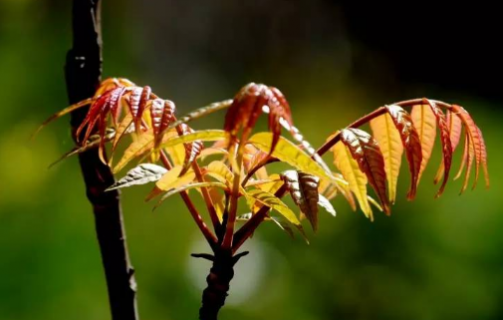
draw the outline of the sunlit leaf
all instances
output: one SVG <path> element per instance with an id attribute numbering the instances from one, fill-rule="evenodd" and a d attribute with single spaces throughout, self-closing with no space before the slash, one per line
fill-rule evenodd
<path id="1" fill-rule="evenodd" d="M 357 162 L 353 158 L 350 151 L 344 143 L 340 142 L 333 147 L 334 157 L 334 163 L 341 172 L 346 181 L 349 183 L 349 187 L 351 191 L 355 196 L 359 204 L 361 209 L 366 216 L 372 220 L 373 218 L 372 212 L 367 197 L 367 188 L 366 186 L 368 181 L 366 175 L 361 171 Z"/>
<path id="2" fill-rule="evenodd" d="M 376 192 L 381 202 L 385 212 L 389 215 L 390 211 L 389 200 L 386 191 L 386 175 L 384 165 L 384 159 L 377 143 L 372 137 L 371 135 L 359 129 L 350 129 L 341 130 L 341 142 L 346 145 L 353 159 L 355 159 L 358 164 L 359 168 L 366 176 L 370 184 Z"/>
<path id="3" fill-rule="evenodd" d="M 258 179 L 267 179 L 267 170 L 263 167 L 264 162 L 270 159 L 269 155 L 261 150 L 257 149 L 256 147 L 251 144 L 246 144 L 244 147 L 243 162 L 245 170 L 248 172 L 254 169 L 258 166 L 263 166 L 255 172 Z"/>
<path id="4" fill-rule="evenodd" d="M 182 176 L 179 175 L 182 170 L 182 166 L 176 166 L 163 175 L 156 183 L 155 187 L 147 197 L 146 200 L 148 201 L 160 194 L 171 189 L 179 188 L 192 182 L 195 178 L 195 174 L 193 171 L 189 171 Z"/>
<path id="5" fill-rule="evenodd" d="M 81 101 L 66 108 L 52 115 L 42 123 L 32 135 L 32 139 L 46 126 L 53 121 L 80 108 L 90 104 L 96 99 L 94 98 L 90 98 Z"/>
<path id="6" fill-rule="evenodd" d="M 108 188 L 106 191 L 114 190 L 132 186 L 137 185 L 142 185 L 151 182 L 159 180 L 167 171 L 165 168 L 157 165 L 148 163 L 143 163 L 128 172 L 124 177 L 120 179 Z"/>
<path id="7" fill-rule="evenodd" d="M 447 110 L 446 121 L 447 130 L 449 133 L 450 140 L 452 152 L 453 154 L 456 149 L 459 143 L 461 137 L 462 127 L 462 123 L 460 118 L 454 114 L 449 110 Z M 444 175 L 444 179 L 443 186 L 445 186 L 446 181 L 445 176 L 446 178 L 445 169 L 445 155 L 444 158 L 440 165 L 435 176 L 434 183 L 437 184 Z M 437 195 L 441 194 L 443 188 L 442 186 Z"/>
<path id="8" fill-rule="evenodd" d="M 418 184 L 421 179 L 422 174 L 425 169 L 428 162 L 431 156 L 435 142 L 437 125 L 436 117 L 434 113 L 429 105 L 416 105 L 412 107 L 411 116 L 415 129 L 418 134 L 422 149 L 422 159 L 418 176 Z"/>
<path id="9" fill-rule="evenodd" d="M 318 202 L 319 198 L 318 191 L 319 178 L 318 177 L 293 170 L 289 170 L 282 173 L 288 190 L 295 204 L 299 207 L 301 211 L 308 219 L 314 231 L 317 231 L 318 225 Z"/>
<path id="10" fill-rule="evenodd" d="M 473 187 L 474 189 L 476 185 L 479 177 L 479 170 L 482 163 L 482 143 L 479 130 L 469 113 L 462 107 L 456 105 L 452 105 L 452 109 L 453 113 L 459 116 L 464 126 L 467 133 L 469 139 L 469 143 L 473 149 L 473 155 L 475 159 L 476 164 L 475 169 L 475 177 Z M 462 192 L 465 190 L 468 183 L 469 173 L 465 173 L 465 180 Z M 466 171 L 471 170 L 471 164 L 468 160 Z"/>
<path id="11" fill-rule="evenodd" d="M 226 190 L 227 190 L 227 186 L 225 184 L 218 182 L 199 182 L 197 183 L 185 184 L 181 186 L 176 186 L 172 188 L 162 196 L 154 208 L 155 209 L 163 202 L 168 198 L 172 196 L 181 192 L 191 190 L 189 189 L 211 188 L 220 188 Z"/>
<path id="12" fill-rule="evenodd" d="M 154 144 L 152 131 L 150 131 L 145 133 L 140 136 L 138 140 L 132 142 L 127 148 L 119 161 L 113 169 L 114 174 L 118 172 L 124 168 L 129 162 L 136 158 L 140 157 L 144 154 L 152 150 Z"/>
<path id="13" fill-rule="evenodd" d="M 202 140 L 196 140 L 189 143 L 184 143 L 185 154 L 183 166 L 183 171 L 182 169 L 181 175 L 183 175 L 188 169 L 195 160 L 202 150 L 204 146 Z M 195 131 L 186 125 L 183 124 L 176 128 L 180 136 L 185 136 L 194 133 Z"/>
<path id="14" fill-rule="evenodd" d="M 153 150 L 154 142 L 152 130 L 141 135 L 138 140 L 133 142 L 125 151 L 121 159 L 113 169 L 114 173 L 118 172 L 128 164 L 132 160 L 143 155 L 149 151 Z M 161 147 L 170 147 L 185 143 L 189 143 L 197 140 L 206 141 L 213 141 L 223 139 L 225 138 L 225 132 L 221 130 L 204 130 L 202 131 L 196 131 L 192 133 L 181 136 L 169 138 L 162 142 Z"/>
<path id="15" fill-rule="evenodd" d="M 231 144 L 237 141 L 238 133 L 241 132 L 241 139 L 245 141 L 247 140 L 259 117 L 263 112 L 269 114 L 268 124 L 271 134 L 272 139 L 270 148 L 266 153 L 271 154 L 276 146 L 280 136 L 282 126 L 280 121 L 284 121 L 293 126 L 290 108 L 288 103 L 283 95 L 277 88 L 271 87 L 261 84 L 249 83 L 241 89 L 236 95 L 225 117 L 224 130 L 229 133 L 230 139 L 229 143 Z"/>
<path id="16" fill-rule="evenodd" d="M 205 174 L 210 176 L 214 178 L 223 183 L 227 183 L 229 187 L 232 186 L 234 175 L 226 164 L 221 161 L 213 161 L 206 167 Z"/>
<path id="17" fill-rule="evenodd" d="M 328 199 L 323 196 L 323 195 L 319 194 L 318 205 L 325 209 L 328 213 L 335 217 L 336 216 L 336 212 L 334 208 Z"/>
<path id="18" fill-rule="evenodd" d="M 386 107 L 390 116 L 399 132 L 409 165 L 411 176 L 411 185 L 407 196 L 410 201 L 415 198 L 419 173 L 422 160 L 422 150 L 420 140 L 418 134 L 413 125 L 410 115 L 402 108 L 396 105 L 392 105 Z"/>
<path id="19" fill-rule="evenodd" d="M 333 176 L 330 172 L 326 172 L 317 162 L 312 159 L 303 151 L 297 146 L 290 141 L 282 137 L 281 136 L 272 155 L 272 156 L 290 165 L 303 172 L 326 178 L 340 184 L 345 185 L 346 181 Z M 265 132 L 254 134 L 249 140 L 249 142 L 254 144 L 258 148 L 265 152 L 270 150 L 272 139 L 271 133 Z"/>
<path id="20" fill-rule="evenodd" d="M 396 198 L 397 182 L 400 170 L 401 162 L 403 151 L 403 147 L 399 132 L 398 132 L 390 115 L 387 113 L 370 121 L 370 126 L 372 130 L 374 138 L 376 139 L 384 159 L 386 178 L 388 185 L 388 189 L 389 199 L 391 203 L 395 202 Z"/>
<path id="21" fill-rule="evenodd" d="M 283 202 L 277 197 L 272 194 L 258 189 L 247 191 L 245 195 L 249 201 L 250 209 L 254 209 L 253 208 L 255 201 L 259 202 L 261 204 L 271 208 L 281 214 L 284 218 L 295 226 L 299 226 L 300 222 L 294 212 Z"/>
<path id="22" fill-rule="evenodd" d="M 439 129 L 440 133 L 440 139 L 442 146 L 442 154 L 443 156 L 442 161 L 443 181 L 440 188 L 437 193 L 435 197 L 439 197 L 443 192 L 448 181 L 449 176 L 452 162 L 453 149 L 452 146 L 451 133 L 444 114 L 434 101 L 426 99 L 424 99 L 427 105 L 435 117 L 436 123 Z M 427 141 L 433 145 L 433 142 L 424 137 L 428 130 L 424 128 L 421 128 L 420 138 L 423 146 L 423 151 L 422 170 L 424 169 L 423 164 L 425 164 L 425 159 L 429 159 L 431 152 L 429 154 L 425 153 L 425 143 L 422 141 Z M 435 178 L 434 182 L 437 180 Z"/>
<path id="23" fill-rule="evenodd" d="M 102 138 L 97 135 L 95 136 L 91 136 L 89 140 L 82 146 L 75 147 L 61 156 L 55 161 L 49 165 L 49 169 L 50 168 L 62 161 L 72 156 L 83 153 L 89 150 L 96 148 L 98 148 L 101 143 Z M 115 136 L 115 132 L 113 130 L 109 130 L 108 134 L 105 137 L 105 142 L 111 141 L 114 137 Z"/>
<path id="24" fill-rule="evenodd" d="M 198 140 L 203 141 L 215 141 L 225 139 L 226 136 L 224 130 L 203 130 L 199 131 L 195 131 L 175 138 L 171 138 L 162 142 L 161 147 L 168 147 L 183 143 L 190 143 Z"/>
<path id="25" fill-rule="evenodd" d="M 481 142 L 482 156 L 482 164 L 485 178 L 486 184 L 486 188 L 489 188 L 490 184 L 488 169 L 487 162 L 487 151 L 486 146 L 482 133 L 480 129 L 478 129 Z"/>

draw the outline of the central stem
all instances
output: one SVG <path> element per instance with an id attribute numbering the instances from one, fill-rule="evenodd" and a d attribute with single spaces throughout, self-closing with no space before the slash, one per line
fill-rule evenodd
<path id="1" fill-rule="evenodd" d="M 199 320 L 217 320 L 219 310 L 224 306 L 226 297 L 227 297 L 231 281 L 234 275 L 234 266 L 240 258 L 249 253 L 246 252 L 233 256 L 231 250 L 225 250 L 221 249 L 216 251 L 215 255 L 213 256 L 202 254 L 198 255 L 194 253 L 193 257 L 199 257 L 211 260 L 213 264 L 206 279 L 207 285 L 206 289 L 204 289 L 202 297 L 202 305 L 199 312 Z"/>

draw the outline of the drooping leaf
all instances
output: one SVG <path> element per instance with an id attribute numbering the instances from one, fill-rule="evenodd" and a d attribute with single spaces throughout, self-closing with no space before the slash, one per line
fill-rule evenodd
<path id="1" fill-rule="evenodd" d="M 106 191 L 109 191 L 128 187 L 136 185 L 142 185 L 151 182 L 159 180 L 168 170 L 163 167 L 149 163 L 141 164 L 128 172 L 124 177 L 120 179 L 108 188 Z"/>
<path id="2" fill-rule="evenodd" d="M 172 188 L 162 196 L 158 202 L 154 207 L 154 210 L 163 202 L 168 198 L 175 194 L 192 189 L 207 188 L 220 188 L 226 190 L 227 190 L 227 186 L 225 184 L 218 182 L 199 182 L 195 183 L 187 184 L 181 186 L 177 186 Z"/>
<path id="3" fill-rule="evenodd" d="M 386 178 L 388 185 L 388 189 L 389 199 L 391 203 L 394 203 L 396 199 L 397 182 L 400 170 L 401 162 L 403 151 L 403 147 L 400 135 L 393 122 L 390 115 L 387 113 L 370 121 L 370 126 L 372 130 L 374 138 L 376 139 L 384 159 Z"/>
<path id="4" fill-rule="evenodd" d="M 297 146 L 288 140 L 282 137 L 280 137 L 272 155 L 274 157 L 290 165 L 303 172 L 315 175 L 316 176 L 329 179 L 346 186 L 347 182 L 339 178 L 324 170 L 317 162 L 312 159 L 303 151 Z M 249 142 L 254 144 L 258 148 L 265 152 L 270 150 L 272 139 L 271 133 L 265 132 L 254 134 L 249 140 Z"/>
<path id="5" fill-rule="evenodd" d="M 269 155 L 261 150 L 257 149 L 256 147 L 251 144 L 246 144 L 244 147 L 243 162 L 244 168 L 248 173 L 252 170 L 256 170 L 255 174 L 258 179 L 267 179 L 267 172 L 264 166 L 263 166 L 266 161 L 270 159 Z M 257 170 L 255 168 L 261 165 L 261 168 Z"/>
<path id="6" fill-rule="evenodd" d="M 293 170 L 289 170 L 282 173 L 288 190 L 295 204 L 299 207 L 301 211 L 308 219 L 314 231 L 317 231 L 318 225 L 318 206 L 319 196 L 318 191 L 319 179 L 318 177 Z"/>
<path id="7" fill-rule="evenodd" d="M 225 183 L 230 187 L 232 186 L 234 175 L 228 167 L 227 165 L 220 161 L 213 161 L 206 167 L 205 174 L 210 176 L 214 178 L 223 183 Z"/>
<path id="8" fill-rule="evenodd" d="M 293 230 L 290 225 L 285 219 L 281 219 L 281 217 L 271 217 L 270 220 L 274 222 L 278 227 L 286 233 L 293 239 L 295 238 L 295 236 Z M 304 239 L 306 239 L 306 242 L 309 243 L 304 233 L 303 235 Z"/>
<path id="9" fill-rule="evenodd" d="M 447 110 L 446 117 L 447 130 L 449 133 L 450 141 L 452 150 L 451 155 L 455 151 L 459 143 L 461 135 L 462 127 L 462 123 L 460 118 L 452 113 L 450 110 Z M 443 161 L 442 161 L 434 179 L 434 183 L 437 184 L 444 175 L 444 179 L 443 186 L 445 186 L 446 180 L 445 178 L 447 174 L 445 172 L 445 154 Z M 441 187 L 437 195 L 441 194 L 443 187 Z"/>
<path id="10" fill-rule="evenodd" d="M 370 184 L 376 192 L 386 213 L 390 214 L 389 200 L 386 191 L 386 176 L 383 156 L 376 141 L 367 133 L 359 129 L 343 129 L 341 132 L 341 142 L 346 145 L 353 159 L 355 159 L 358 164 L 360 171 L 365 174 Z"/>
<path id="11" fill-rule="evenodd" d="M 284 182 L 280 175 L 278 174 L 271 174 L 268 178 L 266 183 L 254 184 L 254 181 L 250 181 L 246 186 L 247 187 L 251 186 L 255 186 L 262 190 L 270 193 L 273 194 L 277 191 L 283 186 Z"/>
<path id="12" fill-rule="evenodd" d="M 225 209 L 225 194 L 221 192 L 220 191 L 221 188 L 217 187 L 209 187 L 208 190 L 213 206 L 218 217 L 220 222 L 222 222 L 223 218 L 223 214 Z M 208 180 L 207 181 L 205 177 L 205 182 L 212 182 Z"/>
<path id="13" fill-rule="evenodd" d="M 478 128 L 469 113 L 462 107 L 456 105 L 452 105 L 452 112 L 460 118 L 464 126 L 469 139 L 469 143 L 473 149 L 473 152 L 476 164 L 475 169 L 475 177 L 473 187 L 474 189 L 476 185 L 479 177 L 479 170 L 482 163 L 482 144 L 480 136 L 480 132 Z M 468 183 L 469 173 L 465 174 L 465 181 L 464 185 Z M 467 164 L 467 171 L 471 170 L 470 161 Z M 463 187 L 463 191 L 464 189 L 467 187 Z"/>
<path id="14" fill-rule="evenodd" d="M 189 143 L 200 140 L 201 141 L 216 141 L 221 140 L 226 138 L 226 133 L 222 130 L 215 130 L 207 130 L 195 131 L 175 138 L 171 138 L 166 140 L 162 142 L 161 147 L 167 147 L 172 146 L 183 143 Z"/>
<path id="15" fill-rule="evenodd" d="M 443 192 L 447 183 L 449 177 L 452 161 L 453 148 L 452 147 L 451 133 L 448 126 L 445 116 L 441 110 L 433 100 L 424 99 L 431 111 L 435 117 L 437 126 L 438 126 L 440 133 L 440 139 L 442 146 L 443 162 L 442 160 L 443 176 L 443 180 L 442 184 L 435 197 L 439 197 Z M 426 154 L 423 141 L 428 139 L 423 138 L 420 133 L 421 142 L 423 146 L 423 151 L 422 170 L 425 162 L 425 157 L 429 158 L 430 154 Z M 420 130 L 425 132 L 428 131 L 423 128 Z"/>
<path id="16" fill-rule="evenodd" d="M 460 194 L 464 193 L 464 192 L 468 186 L 469 181 L 470 177 L 471 171 L 476 153 L 474 143 L 471 143 L 471 138 L 467 132 L 467 143 L 466 148 L 467 146 L 468 151 L 466 155 L 466 165 L 465 176 L 462 188 L 460 192 Z"/>
<path id="17" fill-rule="evenodd" d="M 456 116 L 452 111 L 448 110 L 447 113 L 447 124 L 449 129 L 452 148 L 454 153 L 454 151 L 458 146 L 461 136 L 462 126 L 462 122 L 460 118 L 461 117 Z"/>
<path id="18" fill-rule="evenodd" d="M 255 204 L 255 200 L 261 204 L 271 208 L 279 213 L 288 221 L 297 227 L 300 226 L 300 222 L 294 212 L 283 202 L 277 197 L 272 194 L 258 189 L 254 189 L 249 191 L 245 193 L 246 198 L 248 199 L 249 205 L 252 210 Z"/>
<path id="19" fill-rule="evenodd" d="M 488 170 L 487 161 L 487 150 L 486 146 L 482 133 L 480 129 L 478 129 L 481 142 L 482 159 L 482 165 L 484 173 L 484 177 L 486 182 L 486 188 L 488 188 L 490 187 L 490 183 Z"/>
<path id="20" fill-rule="evenodd" d="M 336 216 L 336 212 L 329 200 L 322 195 L 320 193 L 318 201 L 318 205 L 325 209 L 328 213 L 335 217 Z"/>
<path id="21" fill-rule="evenodd" d="M 83 153 L 94 148 L 98 148 L 101 143 L 101 139 L 105 139 L 105 142 L 111 141 L 115 135 L 115 130 L 110 129 L 106 136 L 103 138 L 98 135 L 92 136 L 90 138 L 83 146 L 78 146 L 73 148 L 61 156 L 56 160 L 49 165 L 49 169 L 54 166 L 63 160 L 75 155 Z"/>
<path id="22" fill-rule="evenodd" d="M 454 180 L 457 180 L 462 174 L 466 164 L 468 157 L 469 148 L 471 147 L 470 143 L 469 142 L 469 136 L 470 135 L 466 134 L 464 136 L 464 144 L 463 153 L 460 166 L 458 171 L 454 178 Z"/>
<path id="23" fill-rule="evenodd" d="M 124 168 L 128 163 L 134 159 L 143 155 L 153 149 L 154 142 L 153 141 L 153 135 L 151 130 L 148 132 L 146 132 L 140 136 L 138 140 L 132 142 L 127 148 L 119 161 L 113 169 L 113 173 L 115 174 Z"/>
<path id="24" fill-rule="evenodd" d="M 185 154 L 183 166 L 183 171 L 182 169 L 181 175 L 183 175 L 188 169 L 195 160 L 196 158 L 201 152 L 204 146 L 202 140 L 196 140 L 189 143 L 184 143 Z M 196 132 L 187 125 L 183 124 L 176 128 L 180 136 L 184 136 Z"/>
<path id="25" fill-rule="evenodd" d="M 118 172 L 128 164 L 132 159 L 139 157 L 152 150 L 153 150 L 154 140 L 152 130 L 151 130 L 141 135 L 138 140 L 133 142 L 125 151 L 121 159 L 113 169 L 114 173 Z M 225 137 L 225 132 L 221 130 L 204 130 L 200 131 L 196 131 L 192 133 L 181 136 L 168 138 L 162 142 L 161 147 L 170 147 L 185 143 L 189 143 L 197 140 L 206 141 L 214 141 L 226 138 Z"/>
<path id="26" fill-rule="evenodd" d="M 116 149 L 118 144 L 122 138 L 125 134 L 133 132 L 135 130 L 133 120 L 133 116 L 129 113 L 127 113 L 121 121 L 117 127 L 115 137 L 112 143 L 112 154 L 114 153 Z"/>
<path id="27" fill-rule="evenodd" d="M 80 108 L 90 104 L 96 99 L 94 98 L 88 98 L 70 106 L 52 115 L 41 124 L 37 129 L 31 136 L 32 139 L 46 126 L 53 121 Z"/>
<path id="28" fill-rule="evenodd" d="M 366 186 L 368 181 L 366 175 L 361 171 L 357 162 L 353 158 L 350 151 L 344 143 L 340 142 L 333 147 L 334 157 L 334 163 L 340 171 L 345 179 L 349 184 L 349 188 L 356 198 L 359 204 L 361 209 L 365 215 L 373 221 L 372 211 L 367 198 L 367 188 Z"/>
<path id="29" fill-rule="evenodd" d="M 195 174 L 193 171 L 189 171 L 182 176 L 179 175 L 182 170 L 184 168 L 180 166 L 176 166 L 163 175 L 156 183 L 155 187 L 147 197 L 145 201 L 148 201 L 162 193 L 169 190 L 181 187 L 190 183 L 195 180 Z"/>
<path id="30" fill-rule="evenodd" d="M 422 150 L 420 140 L 418 134 L 413 125 L 411 117 L 404 109 L 397 105 L 392 105 L 386 107 L 400 135 L 409 165 L 409 167 L 411 174 L 411 185 L 407 197 L 410 200 L 414 199 L 416 194 L 419 173 L 422 160 Z"/>
<path id="31" fill-rule="evenodd" d="M 421 179 L 421 177 L 431 156 L 433 149 L 436 137 L 436 133 L 437 125 L 436 117 L 434 113 L 429 105 L 416 105 L 412 107 L 411 116 L 415 129 L 418 134 L 422 149 L 422 159 L 418 176 L 418 184 Z"/>
<path id="32" fill-rule="evenodd" d="M 184 164 L 185 156 L 185 152 L 186 152 L 185 148 L 183 144 L 177 144 L 177 145 L 166 147 L 163 149 L 166 151 L 170 158 L 172 162 L 175 166 Z M 174 131 L 173 137 L 178 135 Z"/>

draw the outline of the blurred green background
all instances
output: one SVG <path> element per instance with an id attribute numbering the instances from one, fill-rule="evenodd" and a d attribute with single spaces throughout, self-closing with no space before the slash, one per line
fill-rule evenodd
<path id="1" fill-rule="evenodd" d="M 501 76 L 501 52 L 494 40 L 499 29 L 494 8 L 458 4 L 454 7 L 398 5 L 389 8 L 375 4 L 315 0 L 293 1 L 159 1 L 103 0 L 104 76 L 125 76 L 140 85 L 150 84 L 156 93 L 177 103 L 179 115 L 207 103 L 232 97 L 239 88 L 250 81 L 263 82 L 280 88 L 291 103 L 295 123 L 314 145 L 320 145 L 329 134 L 383 104 L 423 96 L 461 104 L 469 110 L 484 133 L 487 144 L 492 185 L 490 191 L 480 187 L 459 197 L 460 181 L 451 182 L 442 198 L 433 200 L 437 188 L 431 182 L 440 159 L 438 147 L 422 180 L 416 202 L 405 201 L 408 179 L 405 166 L 399 185 L 399 199 L 390 218 L 378 213 L 373 224 L 359 212 L 353 213 L 342 198 L 333 200 L 338 213 L 336 219 L 322 213 L 319 234 L 310 234 L 311 244 L 307 245 L 299 238 L 293 241 L 271 225 L 263 225 L 247 246 L 251 254 L 239 261 L 227 304 L 219 319 L 319 320 L 324 319 L 502 319 L 503 265 L 503 220 L 501 188 L 503 152 L 498 142 L 503 134 L 501 123 Z M 76 158 L 48 170 L 47 165 L 72 146 L 67 117 L 50 126 L 32 143 L 28 136 L 44 118 L 67 105 L 63 68 L 65 54 L 71 43 L 70 1 L 42 0 L 0 0 L 0 320 L 50 319 L 97 320 L 109 318 L 105 285 L 90 207 L 86 199 Z M 139 305 L 142 319 L 195 319 L 210 263 L 190 258 L 190 253 L 208 251 L 179 198 L 173 198 L 154 214 L 143 200 L 148 186 L 123 191 L 123 205 L 130 252 L 139 285 Z M 195 124 L 196 128 L 222 126 L 221 114 Z"/>

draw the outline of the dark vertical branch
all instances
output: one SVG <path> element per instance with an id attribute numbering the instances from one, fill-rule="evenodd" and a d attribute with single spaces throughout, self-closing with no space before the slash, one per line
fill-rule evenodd
<path id="1" fill-rule="evenodd" d="M 95 218 L 95 223 L 107 284 L 111 311 L 113 320 L 137 320 L 138 316 L 136 308 L 136 285 L 126 246 L 119 195 L 118 191 L 102 192 L 115 181 L 110 169 L 99 160 L 97 149 L 93 149 L 79 155 L 79 160 L 86 187 L 87 196 L 92 205 Z M 73 38 L 73 46 L 67 55 L 65 71 L 68 96 L 71 104 L 92 96 L 100 82 L 101 74 L 101 48 L 99 0 L 74 0 L 72 14 Z M 88 108 L 83 108 L 72 113 L 71 123 L 73 132 L 83 120 Z"/>
<path id="2" fill-rule="evenodd" d="M 191 256 L 198 258 L 203 258 L 214 262 L 206 279 L 207 287 L 203 292 L 202 299 L 202 305 L 199 312 L 199 320 L 216 320 L 220 309 L 224 306 L 226 298 L 228 294 L 230 283 L 234 275 L 234 265 L 238 262 L 240 258 L 248 254 L 247 250 L 237 255 L 233 256 L 230 250 L 223 250 L 216 250 L 214 256 L 206 254 L 194 254 Z"/>

